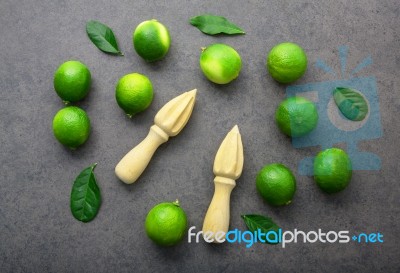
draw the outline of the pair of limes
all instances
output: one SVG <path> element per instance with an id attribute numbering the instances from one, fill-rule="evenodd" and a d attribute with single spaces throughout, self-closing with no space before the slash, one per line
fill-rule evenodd
<path id="1" fill-rule="evenodd" d="M 224 44 L 214 44 L 202 49 L 202 53 L 200 57 L 200 66 L 205 76 L 211 81 L 218 84 L 226 84 L 238 77 L 241 67 L 241 59 L 236 50 L 229 46 Z M 133 43 L 136 51 L 145 61 L 152 62 L 162 59 L 167 53 L 170 47 L 170 43 L 171 41 L 168 29 L 162 24 L 156 20 L 148 20 L 150 21 L 145 21 L 138 25 L 133 34 Z"/>
<path id="2" fill-rule="evenodd" d="M 149 78 L 144 75 L 137 73 L 131 73 L 120 78 L 117 84 L 115 94 L 117 103 L 129 117 L 131 117 L 143 111 L 149 107 L 153 99 L 153 87 Z M 168 29 L 161 23 L 154 19 L 142 22 L 136 27 L 133 33 L 133 43 L 136 53 L 146 61 L 148 62 L 152 62 L 160 60 L 165 57 L 169 50 L 171 41 L 170 35 Z"/>
<path id="3" fill-rule="evenodd" d="M 352 167 L 350 159 L 346 152 L 337 148 L 330 148 L 319 153 L 314 160 L 314 179 L 318 186 L 326 193 L 335 193 L 341 191 L 346 188 L 350 181 L 352 176 Z M 282 164 L 274 163 L 263 167 L 256 176 L 256 188 L 265 201 L 272 205 L 277 206 L 286 205 L 291 203 L 296 190 L 296 180 L 289 168 Z"/>
<path id="4" fill-rule="evenodd" d="M 214 44 L 202 49 L 203 51 L 200 57 L 200 66 L 203 73 L 210 81 L 219 84 L 226 84 L 237 78 L 240 72 L 242 65 L 240 56 L 234 48 L 224 44 Z M 270 51 L 267 57 L 266 66 L 271 76 L 277 81 L 285 84 L 294 82 L 304 74 L 307 68 L 307 57 L 303 49 L 297 44 L 289 42 L 285 42 L 274 46 Z"/>
<path id="5" fill-rule="evenodd" d="M 86 97 L 89 91 L 91 82 L 91 74 L 86 65 L 78 61 L 72 60 L 66 62 L 59 66 L 54 75 L 54 88 L 59 97 L 67 104 L 76 102 Z M 72 149 L 74 149 L 85 143 L 89 136 L 90 132 L 90 120 L 86 112 L 82 109 L 76 106 L 67 106 L 57 112 L 53 119 L 53 132 L 57 140 L 64 145 Z"/>
<path id="6" fill-rule="evenodd" d="M 317 126 L 318 118 L 318 112 L 314 103 L 306 98 L 298 96 L 290 97 L 282 101 L 275 112 L 275 120 L 280 130 L 285 134 L 292 137 L 299 137 L 304 136 L 312 131 Z M 270 51 L 267 57 L 267 68 L 271 76 L 277 81 L 285 84 L 294 82 L 304 74 L 307 68 L 307 57 L 303 49 L 297 44 L 289 42 L 285 42 L 274 46 Z"/>
<path id="7" fill-rule="evenodd" d="M 117 84 L 115 94 L 117 103 L 130 118 L 148 108 L 153 100 L 153 87 L 149 78 L 144 75 L 137 73 L 131 73 L 120 78 Z M 136 27 L 133 33 L 133 42 L 134 48 L 138 55 L 148 62 L 152 62 L 160 60 L 165 57 L 169 50 L 171 41 L 170 35 L 168 29 L 161 23 L 154 19 L 142 22 Z"/>

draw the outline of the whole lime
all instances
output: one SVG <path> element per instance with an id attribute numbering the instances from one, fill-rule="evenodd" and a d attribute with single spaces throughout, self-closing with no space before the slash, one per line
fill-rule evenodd
<path id="1" fill-rule="evenodd" d="M 133 42 L 134 48 L 138 55 L 142 57 L 145 61 L 151 62 L 156 61 L 161 59 L 168 53 L 170 46 L 171 40 L 169 32 L 167 28 L 161 23 L 154 19 L 152 20 L 144 21 L 138 25 L 134 31 L 133 36 Z"/>
<path id="2" fill-rule="evenodd" d="M 151 81 L 145 76 L 141 74 L 137 73 L 132 73 L 124 76 L 120 78 L 116 86 L 116 90 L 115 94 L 116 100 L 121 109 L 130 117 L 134 116 L 138 113 L 143 111 L 149 107 L 153 99 L 153 87 Z"/>
<path id="3" fill-rule="evenodd" d="M 72 149 L 74 149 L 86 142 L 89 136 L 90 132 L 90 121 L 88 116 L 84 110 L 78 107 L 74 106 L 68 106 L 58 111 L 54 117 L 53 122 L 53 132 L 57 140 L 62 144 Z"/>
<path id="4" fill-rule="evenodd" d="M 82 99 L 88 94 L 91 82 L 91 74 L 87 66 L 80 62 L 71 60 L 63 63 L 58 68 L 55 73 L 53 82 L 55 90 L 58 95 L 65 103 L 74 102 L 78 101 Z"/>
<path id="5" fill-rule="evenodd" d="M 305 72 L 307 68 L 307 57 L 303 49 L 298 45 L 294 43 L 289 42 L 285 42 L 277 45 L 272 48 L 269 53 L 267 57 L 267 68 L 271 76 L 277 81 L 284 84 L 291 83 L 295 81 L 301 77 Z"/>
<path id="6" fill-rule="evenodd" d="M 293 137 L 298 137 L 303 136 L 311 132 L 317 125 L 319 116 L 315 104 L 311 101 L 303 97 L 297 96 L 293 97 L 290 97 L 282 101 L 278 107 L 275 113 L 275 120 L 277 125 L 282 132 L 287 135 Z"/>
<path id="7" fill-rule="evenodd" d="M 203 49 L 200 58 L 200 66 L 202 71 L 209 81 L 219 84 L 226 84 L 230 82 L 238 77 L 242 66 L 242 64 L 240 56 L 235 49 L 227 45 L 223 44 L 213 44 Z"/>
<path id="8" fill-rule="evenodd" d="M 291 203 L 296 190 L 296 181 L 294 176 L 289 168 L 282 164 L 275 163 L 273 164 L 267 165 L 262 168 L 257 175 L 256 180 L 256 187 L 258 191 L 265 201 L 274 206 L 278 206 L 287 205 Z"/>
<path id="9" fill-rule="evenodd" d="M 187 219 L 186 214 L 179 204 L 178 200 L 172 203 L 169 202 L 165 203 L 161 203 L 152 208 L 149 212 L 146 218 L 145 223 L 145 229 L 147 234 L 149 238 L 157 244 L 163 246 L 170 246 L 174 245 L 178 243 L 182 240 L 185 235 L 187 228 Z"/>
<path id="10" fill-rule="evenodd" d="M 351 179 L 352 175 L 352 166 L 351 161 L 349 157 L 346 152 L 338 148 L 331 148 L 320 152 L 315 158 L 314 163 L 314 179 L 319 187 L 326 193 L 335 193 L 341 191 L 347 187 Z"/>

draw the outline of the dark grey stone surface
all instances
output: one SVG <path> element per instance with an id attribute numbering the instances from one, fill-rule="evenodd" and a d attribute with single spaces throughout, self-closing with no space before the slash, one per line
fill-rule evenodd
<path id="1" fill-rule="evenodd" d="M 19 1 L 1 0 L 0 5 L 0 175 L 0 272 L 284 272 L 400 272 L 399 223 L 400 202 L 399 177 L 399 113 L 400 109 L 399 80 L 400 58 L 399 5 L 398 0 L 316 1 L 126 1 Z M 380 171 L 355 171 L 350 187 L 338 194 L 328 197 L 315 186 L 312 177 L 298 175 L 298 161 L 319 151 L 318 147 L 297 149 L 276 128 L 273 117 L 277 105 L 285 96 L 285 87 L 274 82 L 265 70 L 265 57 L 271 46 L 284 41 L 294 41 L 303 46 L 309 57 L 309 66 L 306 75 L 295 84 L 326 81 L 330 76 L 314 66 L 317 59 L 323 59 L 339 74 L 338 47 L 345 44 L 349 49 L 348 67 L 353 68 L 366 56 L 371 55 L 374 63 L 358 75 L 376 76 L 383 133 L 382 138 L 360 142 L 360 149 L 376 153 L 383 160 Z M 384 244 L 322 244 L 291 244 L 286 247 L 257 244 L 247 249 L 244 244 L 207 245 L 184 242 L 174 248 L 162 248 L 155 245 L 147 238 L 143 227 L 146 214 L 156 203 L 179 199 L 188 216 L 190 226 L 200 228 L 213 192 L 212 166 L 215 154 L 225 134 L 235 123 L 239 125 L 244 143 L 245 155 L 244 171 L 231 196 L 231 228 L 246 229 L 240 214 L 255 213 L 271 216 L 285 230 L 348 230 L 352 233 L 377 232 L 384 234 Z M 51 126 L 53 115 L 64 106 L 53 90 L 53 74 L 58 65 L 69 59 L 76 59 L 86 63 L 92 73 L 93 82 L 89 97 L 77 104 L 86 110 L 92 121 L 92 132 L 87 144 L 75 151 L 67 150 L 54 139 Z M 128 186 L 117 180 L 113 170 L 120 158 L 146 135 L 156 113 L 163 104 L 177 95 L 193 88 L 198 88 L 197 102 L 191 119 L 182 133 L 159 148 L 148 168 L 136 184 Z M 255 188 L 255 175 L 262 166 L 274 162 L 284 163 L 294 171 L 298 185 L 293 204 L 282 208 L 273 208 L 263 202 Z M 239 78 L 229 85 L 218 86 L 206 81 L 199 68 L 198 61 L 201 47 L 216 42 L 226 43 L 235 47 L 242 57 L 243 67 Z M 73 180 L 82 169 L 97 161 L 96 173 L 104 202 L 96 219 L 86 224 L 76 221 L 69 211 L 69 196 Z M 114 87 L 119 77 L 131 72 L 143 73 L 153 81 L 155 92 L 154 102 L 147 111 L 129 121 L 114 100 Z M 173 45 L 165 60 L 147 65 L 133 50 L 131 39 L 133 28 L 142 21 L 155 18 L 169 27 Z M 188 24 L 189 17 L 203 13 L 224 15 L 246 30 L 247 35 L 231 37 L 209 37 Z M 99 20 L 113 28 L 125 57 L 108 56 L 96 49 L 86 36 L 84 23 L 91 19 Z"/>

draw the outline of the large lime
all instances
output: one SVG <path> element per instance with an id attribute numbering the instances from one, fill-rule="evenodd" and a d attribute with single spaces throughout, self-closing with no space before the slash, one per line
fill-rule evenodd
<path id="1" fill-rule="evenodd" d="M 151 81 L 145 76 L 141 74 L 137 73 L 132 73 L 124 76 L 120 78 L 116 86 L 116 90 L 115 94 L 117 103 L 124 111 L 129 117 L 131 117 L 138 113 L 143 111 L 148 108 L 151 103 L 153 99 L 153 87 Z"/>
<path id="2" fill-rule="evenodd" d="M 74 149 L 85 143 L 89 136 L 90 132 L 90 121 L 88 116 L 85 111 L 78 107 L 74 106 L 68 106 L 58 111 L 55 116 L 53 120 L 53 131 L 56 138 L 59 142 L 68 147 Z"/>
<path id="3" fill-rule="evenodd" d="M 60 98 L 66 103 L 78 101 L 82 99 L 88 94 L 90 86 L 91 80 L 91 74 L 88 68 L 82 63 L 78 61 L 67 61 L 58 67 L 55 73 L 54 78 L 54 86 L 55 90 Z"/>
<path id="4" fill-rule="evenodd" d="M 272 205 L 277 206 L 287 205 L 291 203 L 296 190 L 296 181 L 294 176 L 288 167 L 282 164 L 275 163 L 273 164 L 267 165 L 262 168 L 257 175 L 256 180 L 256 187 L 258 191 L 265 201 Z"/>
<path id="5" fill-rule="evenodd" d="M 317 126 L 318 118 L 318 113 L 315 104 L 311 101 L 303 97 L 296 96 L 294 97 L 290 97 L 281 102 L 276 111 L 275 115 L 275 119 L 278 126 L 281 131 L 288 136 L 297 137 L 303 136 L 309 133 Z"/>
<path id="6" fill-rule="evenodd" d="M 320 152 L 316 157 L 314 161 L 314 178 L 318 186 L 324 191 L 328 193 L 335 193 L 341 191 L 347 187 L 351 179 L 352 175 L 352 166 L 351 161 L 349 157 L 346 152 L 338 148 L 331 148 Z"/>
<path id="7" fill-rule="evenodd" d="M 291 83 L 295 81 L 301 77 L 305 72 L 307 68 L 307 57 L 303 49 L 298 45 L 294 43 L 289 42 L 285 42 L 277 45 L 272 48 L 269 53 L 267 59 L 267 68 L 271 76 L 277 81 L 284 84 Z"/>
<path id="8" fill-rule="evenodd" d="M 142 57 L 145 61 L 151 62 L 156 61 L 161 59 L 168 53 L 170 46 L 171 40 L 169 32 L 167 28 L 161 23 L 154 19 L 152 20 L 144 21 L 137 26 L 133 34 L 133 42 L 134 48 L 138 55 Z"/>
<path id="9" fill-rule="evenodd" d="M 211 81 L 218 84 L 224 84 L 228 83 L 237 78 L 240 72 L 242 64 L 240 56 L 236 50 L 229 46 L 224 44 L 213 44 L 203 49 L 202 53 L 200 57 L 200 66 L 202 71 L 207 78 Z"/>
<path id="10" fill-rule="evenodd" d="M 174 245 L 178 243 L 182 240 L 185 235 L 187 228 L 187 219 L 186 214 L 183 209 L 179 205 L 178 200 L 172 203 L 161 203 L 152 208 L 149 212 L 146 218 L 145 225 L 146 232 L 149 238 L 159 245 L 164 246 L 170 246 Z"/>

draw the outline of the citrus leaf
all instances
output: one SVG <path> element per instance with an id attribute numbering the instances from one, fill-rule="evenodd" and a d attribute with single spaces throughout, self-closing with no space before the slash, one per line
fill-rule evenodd
<path id="1" fill-rule="evenodd" d="M 112 30 L 107 26 L 97 21 L 91 21 L 86 22 L 86 31 L 89 38 L 101 51 L 108 53 L 114 54 L 123 55 L 119 49 L 116 39 Z"/>
<path id="2" fill-rule="evenodd" d="M 70 201 L 70 205 L 71 211 L 74 217 L 78 220 L 84 222 L 88 222 L 95 218 L 97 214 L 101 204 L 101 199 L 100 190 L 96 182 L 95 176 L 93 171 L 97 164 L 92 165 L 82 171 L 75 180 L 72 188 Z"/>
<path id="3" fill-rule="evenodd" d="M 222 33 L 227 34 L 246 34 L 243 30 L 231 22 L 224 17 L 207 14 L 199 16 L 193 17 L 190 20 L 190 24 L 196 27 L 201 31 L 206 34 L 213 35 Z"/>
<path id="4" fill-rule="evenodd" d="M 334 99 L 336 104 L 343 115 L 350 120 L 355 121 L 360 121 L 364 119 L 368 113 L 368 105 L 366 101 L 359 91 L 350 88 L 340 87 L 336 87 L 333 93 Z"/>
<path id="5" fill-rule="evenodd" d="M 266 233 L 270 231 L 276 231 L 276 233 L 279 229 L 279 227 L 276 223 L 275 224 L 271 218 L 260 215 L 250 214 L 248 215 L 241 215 L 241 216 L 244 221 L 250 232 L 254 233 L 254 232 L 259 230 L 263 233 Z"/>

